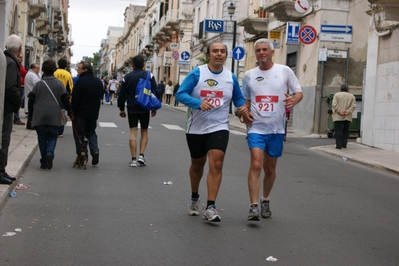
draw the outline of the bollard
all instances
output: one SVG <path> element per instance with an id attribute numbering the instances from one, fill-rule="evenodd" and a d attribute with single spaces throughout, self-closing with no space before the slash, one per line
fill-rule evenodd
<path id="1" fill-rule="evenodd" d="M 6 58 L 4 54 L 2 49 L 0 47 L 0 127 L 1 131 L 0 132 L 2 132 L 3 125 L 4 111 L 4 106 L 5 88 L 5 83 L 6 73 L 7 67 Z M 0 141 L 0 148 L 1 150 L 2 141 Z"/>

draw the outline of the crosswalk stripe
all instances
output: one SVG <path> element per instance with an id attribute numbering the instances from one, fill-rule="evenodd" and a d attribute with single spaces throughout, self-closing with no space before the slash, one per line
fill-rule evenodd
<path id="1" fill-rule="evenodd" d="M 175 125 L 167 124 L 160 124 L 162 125 L 168 129 L 173 130 L 183 130 L 184 132 L 184 129 L 179 126 Z"/>
<path id="2" fill-rule="evenodd" d="M 116 128 L 117 126 L 115 123 L 111 122 L 98 122 L 99 126 L 102 127 L 109 127 Z"/>

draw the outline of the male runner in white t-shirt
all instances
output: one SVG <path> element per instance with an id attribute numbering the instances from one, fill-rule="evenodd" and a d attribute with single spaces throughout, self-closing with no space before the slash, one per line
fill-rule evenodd
<path id="1" fill-rule="evenodd" d="M 299 82 L 294 73 L 289 67 L 282 65 L 273 63 L 272 58 L 274 54 L 274 47 L 272 41 L 265 39 L 259 39 L 254 43 L 255 53 L 259 66 L 246 72 L 243 78 L 243 93 L 248 105 L 250 106 L 252 119 L 244 118 L 244 122 L 248 125 L 248 136 L 247 140 L 251 156 L 251 162 L 248 177 L 248 183 L 251 206 L 249 213 L 248 220 L 256 221 L 260 221 L 260 215 L 264 218 L 268 218 L 272 215 L 269 206 L 269 196 L 273 186 L 276 176 L 276 172 L 277 158 L 281 156 L 283 150 L 284 130 L 285 110 L 294 106 L 302 100 L 303 95 Z M 263 195 L 261 199 L 261 212 L 259 216 L 258 200 L 260 188 L 260 174 L 263 168 L 265 173 L 263 184 Z M 295 96 L 289 96 L 288 92 Z"/>
<path id="2" fill-rule="evenodd" d="M 224 68 L 223 65 L 227 56 L 227 47 L 222 43 L 217 42 L 210 45 L 207 49 L 206 55 L 209 60 L 208 64 L 197 67 L 190 72 L 184 80 L 176 94 L 177 101 L 189 106 L 186 127 L 186 137 L 191 157 L 191 165 L 189 171 L 191 186 L 191 199 L 188 211 L 189 215 L 195 216 L 199 215 L 199 187 L 207 157 L 209 158 L 209 171 L 207 177 L 207 186 L 208 190 L 206 210 L 203 215 L 203 219 L 214 222 L 220 222 L 220 217 L 215 207 L 215 203 L 222 179 L 222 169 L 225 153 L 229 138 L 229 116 L 230 102 L 233 101 L 234 105 L 238 107 L 239 112 L 246 116 L 249 112 L 238 83 L 236 76 L 230 71 Z"/>

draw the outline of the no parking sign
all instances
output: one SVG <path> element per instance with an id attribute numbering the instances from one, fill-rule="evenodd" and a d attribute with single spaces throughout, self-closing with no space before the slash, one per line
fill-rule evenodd
<path id="1" fill-rule="evenodd" d="M 315 41 L 317 37 L 317 34 L 316 29 L 309 25 L 305 25 L 301 27 L 298 33 L 299 40 L 304 44 L 311 44 Z"/>

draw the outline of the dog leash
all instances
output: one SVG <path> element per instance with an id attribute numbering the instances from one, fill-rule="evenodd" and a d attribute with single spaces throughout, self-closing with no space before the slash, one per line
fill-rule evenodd
<path id="1" fill-rule="evenodd" d="M 73 119 L 72 122 L 72 126 L 76 136 L 77 136 L 78 139 L 81 146 L 83 145 L 83 144 L 82 140 L 81 140 L 77 130 L 76 127 L 76 125 Z"/>

